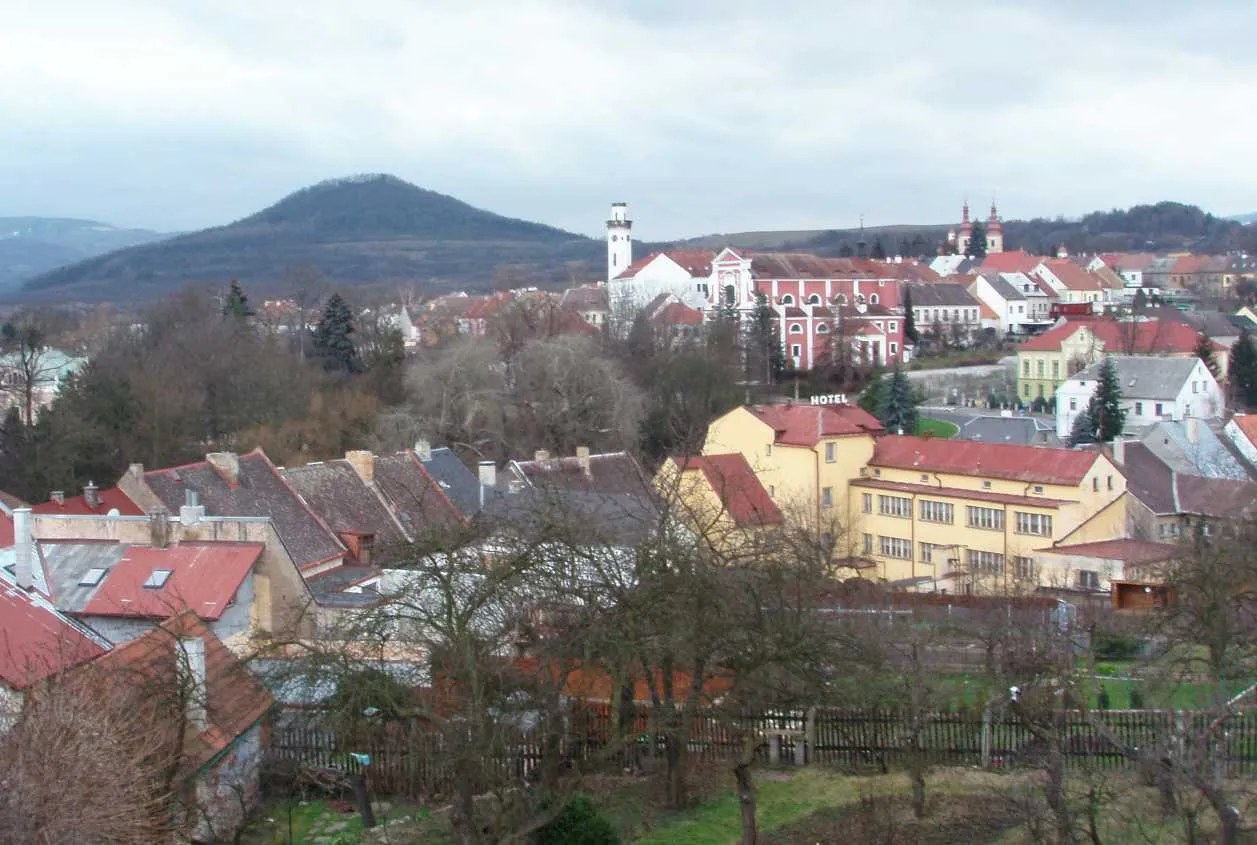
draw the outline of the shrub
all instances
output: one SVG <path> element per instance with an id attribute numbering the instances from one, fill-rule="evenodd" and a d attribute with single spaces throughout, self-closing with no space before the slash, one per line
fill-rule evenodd
<path id="1" fill-rule="evenodd" d="M 1132 686 L 1129 695 L 1131 709 L 1143 709 L 1144 705 L 1144 701 L 1143 694 L 1137 686 Z"/>
<path id="2" fill-rule="evenodd" d="M 1097 634 L 1093 641 L 1093 651 L 1096 658 L 1102 660 L 1131 660 L 1138 656 L 1141 649 L 1139 639 L 1130 636 L 1108 633 L 1110 634 Z"/>
<path id="3" fill-rule="evenodd" d="M 536 832 L 533 845 L 619 845 L 620 837 L 612 823 L 598 812 L 589 795 L 579 793 L 572 796 L 557 816 Z"/>
<path id="4" fill-rule="evenodd" d="M 1101 686 L 1099 691 L 1098 698 L 1097 709 L 1102 710 L 1107 710 L 1111 709 L 1111 703 L 1108 691 L 1104 686 Z"/>

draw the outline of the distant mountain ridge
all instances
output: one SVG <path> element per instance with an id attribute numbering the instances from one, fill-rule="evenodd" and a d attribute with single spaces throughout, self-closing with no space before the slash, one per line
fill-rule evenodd
<path id="1" fill-rule="evenodd" d="M 286 271 L 297 265 L 311 264 L 336 285 L 347 285 L 403 281 L 424 283 L 435 288 L 462 285 L 489 287 L 502 266 L 514 267 L 521 282 L 550 282 L 569 278 L 580 263 L 596 274 L 605 251 L 602 242 L 545 225 L 501 216 L 382 173 L 328 180 L 293 192 L 273 205 L 233 223 L 107 254 L 48 272 L 29 281 L 22 289 L 27 298 L 67 297 L 86 300 L 152 299 L 192 281 L 222 282 L 237 277 L 257 291 L 279 290 Z"/>
<path id="2" fill-rule="evenodd" d="M 61 266 L 130 246 L 152 242 L 168 236 L 154 231 L 122 228 L 92 220 L 27 216 L 14 217 L 0 217 L 0 291 L 17 288 L 24 281 Z"/>

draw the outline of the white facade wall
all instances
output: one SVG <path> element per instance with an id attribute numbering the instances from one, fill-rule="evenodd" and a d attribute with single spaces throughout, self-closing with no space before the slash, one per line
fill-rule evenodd
<path id="1" fill-rule="evenodd" d="M 1257 447 L 1244 433 L 1232 418 L 1224 427 L 1224 434 L 1249 463 L 1257 464 Z"/>
<path id="2" fill-rule="evenodd" d="M 1175 395 L 1158 397 L 1123 397 L 1122 405 L 1126 412 L 1125 431 L 1129 432 L 1165 420 L 1181 421 L 1188 418 L 1207 419 L 1220 418 L 1226 409 L 1220 386 L 1202 362 L 1197 361 L 1190 378 L 1185 381 Z M 1066 439 L 1078 414 L 1085 409 L 1098 384 L 1095 379 L 1082 380 L 1075 377 L 1064 382 L 1057 388 L 1056 423 L 1057 436 Z"/>
<path id="3" fill-rule="evenodd" d="M 710 280 L 706 277 L 692 277 L 688 271 L 664 254 L 660 254 L 639 270 L 632 278 L 614 279 L 608 283 L 608 296 L 615 312 L 617 306 L 627 303 L 638 308 L 643 307 L 658 295 L 665 293 L 673 294 L 684 303 L 692 307 L 699 307 L 707 301 L 706 287 Z"/>

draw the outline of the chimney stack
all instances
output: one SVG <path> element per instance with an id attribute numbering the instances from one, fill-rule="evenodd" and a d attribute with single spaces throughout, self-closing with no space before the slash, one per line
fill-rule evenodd
<path id="1" fill-rule="evenodd" d="M 185 715 L 188 721 L 200 731 L 204 731 L 208 728 L 207 705 L 207 677 L 205 643 L 200 637 L 179 637 L 179 646 L 182 653 L 181 670 L 184 700 Z"/>
<path id="2" fill-rule="evenodd" d="M 239 456 L 233 452 L 215 452 L 206 454 L 206 461 L 226 479 L 229 484 L 235 487 L 239 482 Z"/>
<path id="3" fill-rule="evenodd" d="M 374 454 L 368 450 L 354 450 L 345 453 L 345 458 L 364 483 L 372 484 L 374 480 Z"/>
<path id="4" fill-rule="evenodd" d="M 1113 460 L 1116 465 L 1120 466 L 1124 466 L 1126 458 L 1126 443 L 1124 438 L 1119 435 L 1113 442 Z"/>
<path id="5" fill-rule="evenodd" d="M 540 464 L 545 464 L 549 462 L 550 454 L 548 450 L 541 449 L 534 452 L 534 461 Z"/>
<path id="6" fill-rule="evenodd" d="M 60 505 L 64 505 L 65 496 L 63 491 L 57 490 L 50 492 L 49 497 L 50 501 Z"/>
<path id="7" fill-rule="evenodd" d="M 180 523 L 185 528 L 198 524 L 205 517 L 205 508 L 199 504 L 199 494 L 192 490 L 185 490 L 185 502 L 180 509 Z"/>
<path id="8" fill-rule="evenodd" d="M 159 506 L 150 513 L 150 525 L 151 545 L 155 548 L 166 548 L 169 543 L 169 514 L 165 508 Z"/>
<path id="9" fill-rule="evenodd" d="M 421 439 L 416 441 L 414 448 L 415 453 L 420 461 L 425 463 L 431 461 L 432 457 L 432 450 L 430 441 L 425 439 Z"/>
<path id="10" fill-rule="evenodd" d="M 586 478 L 592 478 L 592 466 L 589 446 L 577 446 L 576 453 L 577 462 L 579 466 Z"/>
<path id="11" fill-rule="evenodd" d="M 23 590 L 32 590 L 34 582 L 32 552 L 32 512 L 30 508 L 15 508 L 12 513 L 14 528 L 15 573 L 17 586 Z"/>
<path id="12" fill-rule="evenodd" d="M 101 502 L 99 492 L 99 488 L 92 482 L 90 481 L 83 489 L 83 493 L 84 501 L 87 507 L 94 510 L 100 506 Z"/>
<path id="13" fill-rule="evenodd" d="M 130 477 L 137 481 L 142 480 L 144 473 L 144 465 L 141 463 L 131 463 L 128 468 L 127 473 Z"/>
<path id="14" fill-rule="evenodd" d="M 1185 424 L 1187 438 L 1190 443 L 1195 444 L 1199 444 L 1199 422 L 1197 418 L 1193 417 L 1188 417 L 1184 420 Z"/>
<path id="15" fill-rule="evenodd" d="M 485 506 L 488 495 L 488 491 L 496 487 L 496 464 L 492 461 L 480 461 L 478 466 L 479 474 L 479 483 L 480 505 L 482 509 Z"/>

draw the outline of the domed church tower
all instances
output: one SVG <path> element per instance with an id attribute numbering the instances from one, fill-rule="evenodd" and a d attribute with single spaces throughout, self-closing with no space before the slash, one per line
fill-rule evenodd
<path id="1" fill-rule="evenodd" d="M 1002 228 L 1002 223 L 999 217 L 994 199 L 990 209 L 990 215 L 986 225 L 987 254 L 1004 252 L 1004 246 Z"/>
<path id="2" fill-rule="evenodd" d="M 627 205 L 622 202 L 612 203 L 610 219 L 606 222 L 607 244 L 608 251 L 607 280 L 612 280 L 625 271 L 632 263 L 632 254 L 631 233 L 632 221 L 628 218 Z"/>

